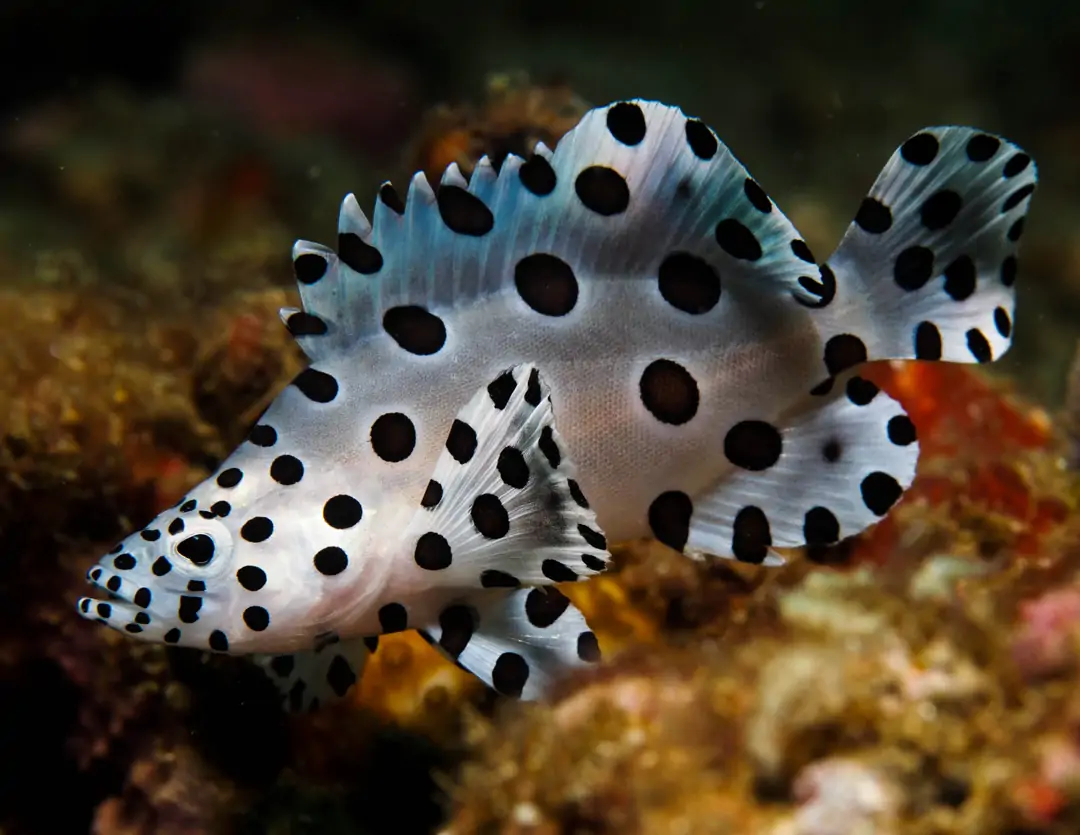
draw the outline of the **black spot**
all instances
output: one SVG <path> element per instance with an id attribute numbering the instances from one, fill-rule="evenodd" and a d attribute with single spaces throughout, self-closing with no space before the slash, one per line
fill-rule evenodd
<path id="1" fill-rule="evenodd" d="M 152 529 L 148 529 L 140 532 L 140 537 L 144 540 L 150 542 L 157 541 L 161 537 L 160 531 Z"/>
<path id="2" fill-rule="evenodd" d="M 317 316 L 301 311 L 296 311 L 288 316 L 286 320 L 286 327 L 294 337 L 326 335 L 328 329 L 326 322 Z"/>
<path id="3" fill-rule="evenodd" d="M 527 484 L 530 476 L 527 464 L 521 451 L 516 448 L 507 446 L 501 451 L 498 459 L 497 468 L 501 478 L 507 485 L 519 489 L 524 488 Z"/>
<path id="4" fill-rule="evenodd" d="M 119 554 L 123 550 L 124 546 L 122 542 L 121 542 L 112 549 L 109 553 L 111 555 Z"/>
<path id="5" fill-rule="evenodd" d="M 946 267 L 944 274 L 945 278 L 944 289 L 951 298 L 957 301 L 963 301 L 970 297 L 976 291 L 976 271 L 974 263 L 968 255 L 960 255 Z"/>
<path id="6" fill-rule="evenodd" d="M 546 196 L 554 190 L 557 183 L 556 173 L 546 158 L 541 155 L 533 153 L 519 168 L 519 178 L 522 184 L 528 191 L 537 196 Z"/>
<path id="7" fill-rule="evenodd" d="M 280 678 L 288 678 L 294 670 L 295 664 L 295 658 L 291 655 L 281 655 L 273 657 L 269 665 L 276 676 Z"/>
<path id="8" fill-rule="evenodd" d="M 197 506 L 197 501 L 193 499 L 183 502 L 179 507 L 180 512 L 190 512 L 194 510 Z"/>
<path id="9" fill-rule="evenodd" d="M 828 545 L 838 542 L 840 538 L 840 527 L 836 516 L 826 508 L 818 506 L 810 509 L 804 516 L 803 534 L 805 543 L 810 546 Z"/>
<path id="10" fill-rule="evenodd" d="M 873 234 L 881 234 L 887 231 L 892 225 L 892 214 L 890 209 L 880 201 L 871 197 L 866 197 L 862 202 L 854 220 L 857 225 L 866 232 Z"/>
<path id="11" fill-rule="evenodd" d="M 334 400 L 338 393 L 339 387 L 335 378 L 329 374 L 310 367 L 300 372 L 293 380 L 291 384 L 297 387 L 310 401 L 321 403 L 328 403 Z"/>
<path id="12" fill-rule="evenodd" d="M 384 634 L 388 634 L 405 631 L 408 627 L 408 616 L 406 608 L 401 603 L 392 602 L 384 605 L 378 610 L 378 617 L 381 629 Z"/>
<path id="13" fill-rule="evenodd" d="M 511 371 L 507 370 L 488 385 L 487 390 L 495 408 L 499 410 L 504 409 L 515 389 L 517 384 Z"/>
<path id="14" fill-rule="evenodd" d="M 248 542 L 257 543 L 265 541 L 272 535 L 274 528 L 272 521 L 266 517 L 254 517 L 244 523 L 240 532 L 242 538 Z"/>
<path id="15" fill-rule="evenodd" d="M 782 452 L 783 442 L 779 431 L 771 424 L 758 420 L 744 420 L 732 427 L 725 436 L 724 443 L 725 456 L 734 465 L 747 470 L 756 471 L 765 470 L 777 463 Z"/>
<path id="16" fill-rule="evenodd" d="M 816 260 L 807 244 L 802 239 L 793 239 L 790 244 L 791 249 L 793 254 L 800 259 L 808 263 L 816 263 Z"/>
<path id="17" fill-rule="evenodd" d="M 199 513 L 200 517 L 207 519 L 211 519 L 216 518 L 216 514 L 211 511 L 207 510 L 200 510 Z"/>
<path id="18" fill-rule="evenodd" d="M 579 292 L 578 282 L 570 266 L 560 258 L 546 253 L 535 253 L 522 258 L 516 265 L 514 275 L 515 285 L 522 300 L 533 310 L 545 316 L 557 317 L 566 315 L 575 307 Z"/>
<path id="19" fill-rule="evenodd" d="M 304 476 L 304 467 L 301 461 L 294 456 L 286 454 L 276 457 L 272 463 L 269 471 L 272 479 L 280 484 L 288 486 L 298 483 Z"/>
<path id="20" fill-rule="evenodd" d="M 977 134 L 970 138 L 966 145 L 966 153 L 969 160 L 973 162 L 985 162 L 992 158 L 997 152 L 1000 146 L 1000 141 L 995 137 L 985 134 Z"/>
<path id="21" fill-rule="evenodd" d="M 163 556 L 159 556 L 152 565 L 151 570 L 154 575 L 159 577 L 167 575 L 171 571 L 172 567 L 171 562 Z"/>
<path id="22" fill-rule="evenodd" d="M 243 477 L 242 471 L 236 468 L 228 468 L 220 473 L 216 480 L 218 486 L 226 489 L 235 487 L 239 484 Z"/>
<path id="23" fill-rule="evenodd" d="M 658 359 L 650 363 L 642 373 L 639 383 L 639 391 L 642 404 L 659 421 L 673 425 L 682 425 L 689 421 L 696 415 L 700 401 L 698 385 L 693 377 L 684 367 L 673 361 L 665 359 Z"/>
<path id="24" fill-rule="evenodd" d="M 113 567 L 119 570 L 129 570 L 135 567 L 136 563 L 134 556 L 128 553 L 123 553 L 113 558 Z"/>
<path id="25" fill-rule="evenodd" d="M 667 256 L 661 264 L 658 271 L 658 284 L 661 295 L 672 306 L 682 311 L 695 315 L 704 313 L 710 310 L 718 303 L 721 293 L 720 277 L 714 268 L 702 258 L 685 252 L 676 252 Z"/>
<path id="26" fill-rule="evenodd" d="M 265 424 L 256 424 L 248 435 L 249 441 L 255 445 L 262 447 L 271 447 L 276 443 L 278 438 L 276 430 L 272 426 Z"/>
<path id="27" fill-rule="evenodd" d="M 317 571 L 326 576 L 334 576 L 343 572 L 348 566 L 348 556 L 344 550 L 336 546 L 329 546 L 318 551 L 314 556 L 313 562 Z"/>
<path id="28" fill-rule="evenodd" d="M 420 306 L 411 305 L 390 308 L 383 316 L 383 326 L 386 331 L 403 350 L 415 355 L 426 356 L 435 354 L 446 344 L 447 332 L 443 320 Z"/>
<path id="29" fill-rule="evenodd" d="M 573 479 L 568 479 L 568 487 L 572 498 L 577 505 L 588 510 L 590 506 L 586 498 L 577 481 Z"/>
<path id="30" fill-rule="evenodd" d="M 362 506 L 354 497 L 344 494 L 339 494 L 327 500 L 323 508 L 323 517 L 327 524 L 336 529 L 343 530 L 353 527 L 361 521 L 363 514 Z"/>
<path id="31" fill-rule="evenodd" d="M 980 363 L 990 362 L 992 359 L 992 353 L 991 346 L 982 332 L 977 328 L 972 328 L 967 331 L 966 336 L 966 340 L 968 348 L 973 357 Z"/>
<path id="32" fill-rule="evenodd" d="M 858 376 L 854 376 L 847 381 L 846 388 L 846 394 L 849 400 L 856 406 L 864 406 L 870 404 L 880 391 L 876 384 L 864 378 Z"/>
<path id="33" fill-rule="evenodd" d="M 299 283 L 310 286 L 323 278 L 328 268 L 328 262 L 324 256 L 314 253 L 303 253 L 296 258 L 293 263 L 295 277 Z"/>
<path id="34" fill-rule="evenodd" d="M 240 567 L 235 574 L 239 583 L 244 589 L 253 592 L 261 590 L 266 584 L 267 578 L 265 571 L 259 567 L 250 565 Z"/>
<path id="35" fill-rule="evenodd" d="M 1007 238 L 1012 242 L 1018 242 L 1022 236 L 1024 230 L 1025 218 L 1021 217 L 1012 224 L 1007 232 Z"/>
<path id="36" fill-rule="evenodd" d="M 519 654 L 512 652 L 504 652 L 497 659 L 492 669 L 492 684 L 494 689 L 502 695 L 512 697 L 520 697 L 529 676 L 529 666 L 525 659 Z"/>
<path id="37" fill-rule="evenodd" d="M 921 222 L 927 230 L 939 230 L 945 228 L 955 219 L 961 208 L 962 202 L 959 194 L 951 190 L 943 189 L 930 196 L 922 205 L 920 209 Z"/>
<path id="38" fill-rule="evenodd" d="M 1005 338 L 1009 338 L 1011 334 L 1012 324 L 1009 314 L 1005 309 L 999 306 L 994 310 L 994 318 L 995 326 L 1001 336 Z"/>
<path id="39" fill-rule="evenodd" d="M 539 448 L 552 469 L 557 469 L 561 462 L 561 454 L 555 440 L 553 431 L 550 426 L 546 426 L 542 429 L 538 444 Z"/>
<path id="40" fill-rule="evenodd" d="M 383 267 L 383 258 L 379 250 L 363 241 L 356 233 L 339 233 L 338 240 L 338 256 L 340 261 L 353 270 L 362 274 L 375 274 Z"/>
<path id="41" fill-rule="evenodd" d="M 118 576 L 111 576 L 106 583 L 106 588 L 111 592 L 118 592 L 122 585 L 122 579 Z"/>
<path id="42" fill-rule="evenodd" d="M 387 462 L 394 463 L 405 460 L 414 451 L 416 440 L 415 427 L 410 419 L 402 413 L 386 413 L 377 418 L 371 426 L 370 439 L 373 450 L 378 457 Z"/>
<path id="43" fill-rule="evenodd" d="M 125 625 L 125 630 L 130 633 L 136 634 L 143 632 L 142 627 L 135 623 Z"/>
<path id="44" fill-rule="evenodd" d="M 132 599 L 134 604 L 139 607 L 144 609 L 150 606 L 152 599 L 152 594 L 150 589 L 144 587 L 137 590 Z"/>
<path id="45" fill-rule="evenodd" d="M 923 321 L 916 328 L 914 334 L 914 350 L 916 359 L 925 360 L 940 360 L 942 355 L 942 339 L 939 329 L 931 322 Z"/>
<path id="46" fill-rule="evenodd" d="M 437 480 L 430 479 L 421 500 L 422 507 L 429 509 L 436 507 L 440 502 L 443 496 L 443 490 L 442 486 Z"/>
<path id="47" fill-rule="evenodd" d="M 837 284 L 834 272 L 826 263 L 819 266 L 819 280 L 805 275 L 799 277 L 798 281 L 801 287 L 818 298 L 814 301 L 809 301 L 793 294 L 797 302 L 806 307 L 814 309 L 819 309 L 827 306 L 836 298 Z"/>
<path id="48" fill-rule="evenodd" d="M 167 530 L 170 535 L 176 535 L 184 531 L 185 526 L 183 520 L 179 518 L 175 518 L 168 526 Z"/>
<path id="49" fill-rule="evenodd" d="M 748 177 L 744 182 L 744 193 L 752 205 L 759 211 L 766 214 L 772 212 L 772 204 L 766 193 L 757 182 Z"/>
<path id="50" fill-rule="evenodd" d="M 539 406 L 541 399 L 541 390 L 538 370 L 534 367 L 530 373 L 524 398 L 525 402 L 534 407 Z"/>
<path id="51" fill-rule="evenodd" d="M 1002 206 L 1002 213 L 1006 213 L 1016 207 L 1021 202 L 1032 194 L 1035 189 L 1035 183 L 1028 183 L 1015 191 L 1007 197 Z"/>
<path id="52" fill-rule="evenodd" d="M 541 571 L 545 577 L 556 583 L 561 583 L 574 582 L 578 579 L 578 575 L 572 569 L 556 560 L 548 558 L 544 560 L 541 566 Z"/>
<path id="53" fill-rule="evenodd" d="M 607 565 L 602 559 L 590 554 L 582 554 L 581 557 L 583 563 L 586 567 L 595 572 L 601 572 L 607 569 Z"/>
<path id="54" fill-rule="evenodd" d="M 347 659 L 341 655 L 335 655 L 328 668 L 326 678 L 327 683 L 339 698 L 345 697 L 351 688 L 357 682 L 357 677 Z"/>
<path id="55" fill-rule="evenodd" d="M 590 631 L 584 631 L 578 636 L 577 647 L 577 653 L 580 660 L 589 663 L 597 663 L 601 661 L 601 654 L 598 642 L 594 633 Z"/>
<path id="56" fill-rule="evenodd" d="M 179 542 L 176 547 L 176 551 L 196 565 L 203 566 L 211 562 L 215 554 L 215 542 L 209 535 L 199 533 L 188 537 Z"/>
<path id="57" fill-rule="evenodd" d="M 927 165 L 933 161 L 937 155 L 939 148 L 939 142 L 933 134 L 923 132 L 915 135 L 908 139 L 900 148 L 900 154 L 904 160 L 914 165 L 923 166 Z"/>
<path id="58" fill-rule="evenodd" d="M 622 213 L 627 209 L 629 202 L 629 190 L 625 180 L 619 173 L 610 168 L 602 166 L 591 166 L 584 169 L 575 179 L 575 191 L 582 204 L 591 211 L 603 216 L 610 216 Z"/>
<path id="59" fill-rule="evenodd" d="M 381 186 L 378 195 L 379 199 L 392 211 L 399 216 L 404 214 L 405 210 L 405 204 L 396 190 L 389 181 Z"/>
<path id="60" fill-rule="evenodd" d="M 480 578 L 481 586 L 485 588 L 517 588 L 521 585 L 519 580 L 515 577 L 505 572 L 495 569 L 487 569 L 481 573 Z"/>
<path id="61" fill-rule="evenodd" d="M 450 185 L 443 185 L 438 189 L 437 200 L 439 213 L 445 225 L 452 231 L 458 234 L 479 237 L 487 234 L 494 227 L 494 218 L 489 208 L 477 197 L 460 186 Z"/>
<path id="62" fill-rule="evenodd" d="M 691 194 L 691 187 L 688 179 L 684 178 L 676 185 L 675 193 L 675 197 L 681 200 L 688 200 Z"/>
<path id="63" fill-rule="evenodd" d="M 728 218 L 719 222 L 716 226 L 714 234 L 718 244 L 731 257 L 742 260 L 755 261 L 762 257 L 762 247 L 753 232 L 739 221 L 733 218 Z"/>
<path id="64" fill-rule="evenodd" d="M 198 614 L 202 605 L 202 597 L 182 595 L 179 600 L 178 615 L 180 621 L 187 624 L 194 623 L 198 620 Z"/>
<path id="65" fill-rule="evenodd" d="M 456 604 L 448 607 L 441 612 L 439 616 L 440 636 L 438 644 L 452 659 L 457 659 L 467 646 L 473 634 L 476 625 L 476 621 L 473 611 L 466 605 Z"/>
<path id="66" fill-rule="evenodd" d="M 97 615 L 101 618 L 108 619 L 111 615 L 111 604 L 104 602 L 97 603 L 96 609 Z"/>
<path id="67" fill-rule="evenodd" d="M 895 261 L 893 274 L 895 283 L 902 289 L 909 292 L 921 289 L 933 275 L 934 263 L 934 256 L 933 251 L 925 247 L 916 245 L 907 248 L 900 252 Z"/>
<path id="68" fill-rule="evenodd" d="M 917 433 L 914 425 L 907 415 L 896 415 L 889 420 L 887 426 L 887 435 L 891 443 L 900 446 L 907 446 L 913 443 L 917 440 Z"/>
<path id="69" fill-rule="evenodd" d="M 89 573 L 89 577 L 95 582 L 99 581 L 102 573 L 102 568 L 93 568 Z"/>
<path id="70" fill-rule="evenodd" d="M 570 606 L 570 600 L 559 590 L 550 586 L 533 588 L 527 595 L 524 608 L 527 618 L 532 625 L 538 628 L 548 628 L 558 620 Z"/>
<path id="71" fill-rule="evenodd" d="M 682 551 L 688 539 L 693 506 L 691 499 L 686 493 L 679 491 L 668 491 L 659 495 L 650 505 L 648 512 L 648 522 L 654 537 L 659 541 L 676 550 Z"/>
<path id="72" fill-rule="evenodd" d="M 151 621 L 150 616 L 145 612 L 137 612 L 134 617 L 135 623 L 142 625 L 148 625 Z"/>
<path id="73" fill-rule="evenodd" d="M 704 160 L 711 160 L 718 150 L 718 141 L 709 127 L 699 120 L 695 119 L 688 119 L 685 126 L 685 133 L 687 142 L 695 156 Z"/>
<path id="74" fill-rule="evenodd" d="M 902 495 L 903 489 L 894 477 L 883 472 L 875 471 L 864 478 L 861 484 L 861 492 L 864 503 L 876 516 L 883 517 Z"/>
<path id="75" fill-rule="evenodd" d="M 582 538 L 593 548 L 602 551 L 607 549 L 607 544 L 605 536 L 601 533 L 583 524 L 578 524 L 577 529 Z"/>
<path id="76" fill-rule="evenodd" d="M 305 682 L 301 679 L 296 681 L 290 689 L 288 695 L 289 706 L 292 712 L 297 712 L 301 709 L 303 702 L 303 697 L 306 686 Z"/>
<path id="77" fill-rule="evenodd" d="M 164 635 L 163 639 L 166 643 L 175 644 L 180 640 L 181 634 L 180 630 L 175 627 L 171 629 Z"/>
<path id="78" fill-rule="evenodd" d="M 868 356 L 866 347 L 862 340 L 851 334 L 840 334 L 830 338 L 826 344 L 824 351 L 824 362 L 830 374 L 835 376 L 848 369 L 867 361 Z"/>
<path id="79" fill-rule="evenodd" d="M 1016 176 L 1025 170 L 1030 163 L 1030 157 L 1026 154 L 1021 152 L 1015 154 L 1008 160 L 1003 168 L 1003 177 L 1010 178 Z"/>
<path id="80" fill-rule="evenodd" d="M 187 590 L 190 592 L 202 592 L 206 590 L 205 582 L 200 580 L 189 580 L 187 584 Z"/>
<path id="81" fill-rule="evenodd" d="M 510 531 L 509 515 L 500 500 L 494 494 L 486 493 L 478 495 L 472 504 L 471 517 L 474 525 L 479 533 L 487 539 L 501 539 Z"/>
<path id="82" fill-rule="evenodd" d="M 755 506 L 745 506 L 736 514 L 733 524 L 732 553 L 737 560 L 748 563 L 759 564 L 763 562 L 772 543 L 769 522 L 763 511 Z"/>
<path id="83" fill-rule="evenodd" d="M 229 647 L 228 639 L 225 633 L 220 630 L 215 630 L 210 634 L 208 643 L 211 650 L 219 652 L 227 652 Z"/>
<path id="84" fill-rule="evenodd" d="M 414 560 L 419 567 L 433 571 L 445 569 L 452 564 L 452 550 L 447 540 L 441 535 L 436 532 L 427 532 L 418 539 L 414 552 Z"/>
<path id="85" fill-rule="evenodd" d="M 638 144 L 644 139 L 646 132 L 646 124 L 644 115 L 641 109 L 637 104 L 629 102 L 621 102 L 610 106 L 605 117 L 608 130 L 617 141 L 628 146 L 634 146 Z"/>
<path id="86" fill-rule="evenodd" d="M 446 449 L 457 462 L 461 464 L 468 463 L 472 458 L 476 450 L 478 442 L 477 435 L 473 428 L 459 419 L 455 419 L 446 441 Z"/>

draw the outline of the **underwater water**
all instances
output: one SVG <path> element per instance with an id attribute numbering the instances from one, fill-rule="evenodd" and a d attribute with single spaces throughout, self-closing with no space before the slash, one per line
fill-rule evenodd
<path id="1" fill-rule="evenodd" d="M 768 833 L 772 835 L 883 833 L 1072 833 L 1080 831 L 1080 361 L 1080 141 L 1079 9 L 1063 2 L 914 2 L 886 8 L 850 0 L 527 4 L 403 2 L 60 3 L 11 0 L 0 12 L 0 498 L 0 833 Z M 274 680 L 244 657 L 148 640 L 95 623 L 86 573 L 159 514 L 222 484 L 223 463 L 239 445 L 267 447 L 251 429 L 308 363 L 323 319 L 280 321 L 283 306 L 321 315 L 332 301 L 297 292 L 306 267 L 290 251 L 296 239 L 336 243 L 341 263 L 395 257 L 337 239 L 340 202 L 351 191 L 368 218 L 387 179 L 403 197 L 416 170 L 438 185 L 449 164 L 477 183 L 494 163 L 556 145 L 592 108 L 637 99 L 663 102 L 708 125 L 746 168 L 736 191 L 774 221 L 783 212 L 821 263 L 859 215 L 862 235 L 876 219 L 863 200 L 900 144 L 926 127 L 960 125 L 1003 138 L 986 153 L 1003 166 L 1007 139 L 1038 165 L 1038 188 L 1015 197 L 1002 178 L 1032 176 L 1020 158 L 990 185 L 1015 260 L 1015 314 L 984 300 L 1013 292 L 997 266 L 960 279 L 939 264 L 925 292 L 947 292 L 944 361 L 887 361 L 874 340 L 850 399 L 897 406 L 887 451 L 859 459 L 902 476 L 915 429 L 921 449 L 913 483 L 900 500 L 862 497 L 875 519 L 836 514 L 863 533 L 786 548 L 781 516 L 804 494 L 826 504 L 834 482 L 796 470 L 744 490 L 774 513 L 771 541 L 729 519 L 720 526 L 740 559 L 689 559 L 716 531 L 670 504 L 637 508 L 637 488 L 680 495 L 648 468 L 707 487 L 709 439 L 647 450 L 637 470 L 618 456 L 643 438 L 614 394 L 587 410 L 572 405 L 597 379 L 554 370 L 554 423 L 594 507 L 574 509 L 636 534 L 611 539 L 607 571 L 546 567 L 538 583 L 559 582 L 571 616 L 580 611 L 604 659 L 572 665 L 538 701 L 516 701 L 485 686 L 508 690 L 506 674 L 447 661 L 449 620 L 427 639 L 378 612 L 384 635 L 346 696 L 312 711 L 284 711 Z M 778 357 L 771 381 L 710 365 L 724 403 L 779 402 L 781 383 L 823 350 L 790 336 L 779 301 L 719 322 L 731 333 L 760 320 L 761 356 Z M 835 335 L 871 316 L 879 273 L 893 294 L 895 246 L 838 265 Z M 414 389 L 411 371 L 382 363 L 367 376 L 394 383 L 446 432 L 476 386 Z M 654 199 L 607 255 L 637 278 L 639 248 L 674 235 L 675 198 Z M 616 304 L 586 346 L 631 356 L 662 314 Z M 696 416 L 700 384 L 669 373 L 642 402 L 669 430 Z M 567 292 L 564 272 L 516 285 L 533 312 L 596 292 L 584 267 Z M 708 240 L 740 263 L 722 264 L 715 294 L 753 278 L 753 245 L 709 227 Z M 645 173 L 683 170 L 688 148 L 652 145 L 658 110 L 644 109 Z M 707 284 L 659 281 L 659 296 L 686 315 L 713 315 Z M 557 350 L 537 336 L 543 356 L 515 355 L 519 342 L 482 345 L 461 365 L 556 361 Z M 525 215 L 539 230 L 562 222 L 553 249 L 597 231 L 572 211 Z M 132 622 L 163 631 L 218 617 L 210 597 L 183 597 L 175 621 Z M 603 140 L 633 147 L 640 107 L 608 121 Z M 478 241 L 473 203 L 451 212 L 431 197 L 449 228 Z M 941 131 L 907 150 L 943 166 L 950 147 Z M 741 460 L 752 473 L 772 436 L 758 422 Z M 906 230 L 919 210 L 899 190 L 887 225 Z M 467 321 L 533 333 L 501 309 Z M 712 133 L 684 134 L 696 157 L 712 159 Z M 948 317 L 991 315 L 977 339 Z M 664 330 L 680 358 L 701 346 L 675 346 L 696 324 Z M 909 336 L 920 317 L 875 311 Z M 283 446 L 304 411 L 277 413 Z M 432 315 L 395 341 L 431 339 Z M 434 243 L 415 261 L 452 263 Z M 868 354 L 863 354 L 820 370 L 840 376 Z M 759 564 L 769 544 L 778 546 L 784 566 Z M 563 175 L 566 156 L 531 169 Z M 714 390 L 702 382 L 699 418 L 707 413 Z M 602 206 L 618 188 L 580 199 Z M 544 476 L 567 485 L 565 463 Z M 828 295 L 810 278 L 810 302 Z M 374 428 L 368 445 L 387 462 Z"/>

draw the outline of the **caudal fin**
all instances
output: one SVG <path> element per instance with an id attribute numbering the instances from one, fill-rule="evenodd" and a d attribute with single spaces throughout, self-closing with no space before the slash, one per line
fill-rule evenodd
<path id="1" fill-rule="evenodd" d="M 570 670 L 601 661 L 597 640 L 581 613 L 561 591 L 551 586 L 511 591 L 489 591 L 448 606 L 441 613 L 438 623 L 420 632 L 441 652 L 503 695 L 529 700 L 543 697 L 554 682 Z"/>
<path id="2" fill-rule="evenodd" d="M 1021 148 L 999 137 L 967 127 L 929 127 L 910 137 L 893 155 L 874 184 L 834 254 L 823 267 L 823 274 L 835 274 L 836 300 L 823 314 L 824 360 L 829 374 L 835 376 L 867 359 L 916 359 L 983 363 L 1000 358 L 1011 344 L 1018 245 L 1037 177 L 1035 164 Z"/>

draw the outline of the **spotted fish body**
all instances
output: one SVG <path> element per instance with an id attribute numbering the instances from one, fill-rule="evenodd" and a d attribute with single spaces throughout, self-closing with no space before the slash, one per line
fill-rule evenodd
<path id="1" fill-rule="evenodd" d="M 588 577 L 607 567 L 607 541 L 651 535 L 692 555 L 708 553 L 754 563 L 779 564 L 771 548 L 833 543 L 884 517 L 912 480 L 918 453 L 915 429 L 901 407 L 857 373 L 864 361 L 896 357 L 980 363 L 1001 357 L 1010 342 L 1017 244 L 1035 181 L 1035 166 L 1022 150 L 1002 139 L 967 127 L 928 127 L 905 142 L 882 171 L 832 258 L 819 264 L 793 226 L 708 127 L 659 102 L 632 101 L 593 110 L 551 151 L 540 145 L 528 160 L 510 156 L 498 172 L 485 158 L 468 181 L 451 164 L 437 192 L 417 173 L 404 200 L 384 184 L 370 223 L 351 194 L 342 202 L 337 251 L 301 240 L 292 253 L 304 310 L 284 309 L 282 318 L 313 362 L 281 394 L 216 474 L 101 561 L 89 578 L 121 601 L 79 601 L 82 614 L 145 639 L 256 656 L 297 709 L 345 693 L 378 634 L 415 628 L 498 691 L 533 699 L 563 668 L 596 660 L 596 642 L 580 614 L 552 584 Z"/>

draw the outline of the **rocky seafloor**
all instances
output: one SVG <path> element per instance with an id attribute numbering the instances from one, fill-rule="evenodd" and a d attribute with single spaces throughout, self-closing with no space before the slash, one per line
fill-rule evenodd
<path id="1" fill-rule="evenodd" d="M 0 828 L 3 832 L 188 833 L 769 833 L 773 835 L 860 835 L 864 833 L 1072 833 L 1080 830 L 1080 485 L 1075 444 L 1080 385 L 1062 410 L 1046 411 L 978 368 L 915 363 L 875 365 L 867 373 L 908 407 L 924 450 L 915 486 L 887 520 L 860 538 L 772 569 L 688 560 L 653 542 L 622 544 L 612 572 L 566 590 L 585 612 L 609 661 L 569 679 L 542 705 L 502 702 L 410 633 L 385 637 L 350 702 L 310 716 L 285 717 L 261 675 L 242 661 L 138 643 L 76 617 L 86 567 L 130 528 L 168 506 L 211 471 L 303 362 L 276 315 L 294 300 L 287 243 L 313 225 L 329 231 L 343 182 L 366 183 L 376 175 L 339 147 L 279 142 L 255 130 L 221 137 L 196 107 L 104 88 L 90 96 L 39 108 L 6 133 L 0 156 L 15 172 L 0 210 L 0 398 L 6 414 L 0 437 Z M 479 154 L 524 150 L 538 138 L 552 144 L 587 105 L 565 84 L 537 85 L 513 76 L 495 78 L 474 103 L 429 111 L 397 167 L 438 171 L 450 160 L 467 170 Z M 790 212 L 811 238 L 842 228 L 846 207 L 822 199 L 797 203 Z M 1029 260 L 1036 277 L 1073 262 L 1068 239 L 1055 247 L 1040 240 Z"/>

